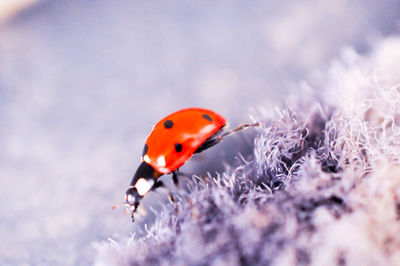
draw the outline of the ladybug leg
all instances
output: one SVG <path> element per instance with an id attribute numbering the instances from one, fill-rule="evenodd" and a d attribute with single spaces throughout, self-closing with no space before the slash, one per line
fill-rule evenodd
<path id="1" fill-rule="evenodd" d="M 213 135 L 204 142 L 195 152 L 195 153 L 199 153 L 219 143 L 222 139 L 220 136 L 217 136 Z"/>
<path id="2" fill-rule="evenodd" d="M 226 136 L 230 135 L 237 132 L 245 129 L 251 127 L 259 127 L 261 126 L 261 122 L 256 122 L 258 123 L 250 124 L 244 124 L 240 125 L 232 130 L 229 131 L 217 137 L 219 140 L 220 141 Z"/>
<path id="3" fill-rule="evenodd" d="M 179 170 L 175 170 L 174 172 L 173 170 L 172 176 L 174 184 L 177 188 L 179 188 L 179 184 L 178 175 L 179 175 L 181 174 L 177 171 Z"/>
<path id="4" fill-rule="evenodd" d="M 152 189 L 153 190 L 154 190 L 160 187 L 165 187 L 163 188 L 167 189 L 168 193 L 168 198 L 170 202 L 174 203 L 176 202 L 174 196 L 173 197 L 172 193 L 168 187 L 161 181 L 157 181 L 154 185 Z"/>
<path id="5" fill-rule="evenodd" d="M 250 124 L 244 124 L 240 125 L 232 130 L 229 131 L 224 133 L 225 134 L 220 134 L 223 128 L 222 128 L 217 132 L 206 140 L 194 153 L 199 153 L 217 144 L 222 141 L 223 138 L 227 136 L 250 127 L 256 127 L 261 126 L 261 123 L 259 121 L 258 123 Z"/>
<path id="6" fill-rule="evenodd" d="M 179 171 L 179 169 L 178 169 L 174 171 L 173 171 L 172 175 L 175 186 L 179 189 L 179 180 L 178 178 L 179 176 L 185 178 L 186 180 L 186 182 L 190 182 L 192 180 L 188 177 L 191 175 L 183 173 Z"/>
<path id="7" fill-rule="evenodd" d="M 166 187 L 162 181 L 157 181 L 154 185 L 151 190 L 154 190 L 160 187 Z"/>

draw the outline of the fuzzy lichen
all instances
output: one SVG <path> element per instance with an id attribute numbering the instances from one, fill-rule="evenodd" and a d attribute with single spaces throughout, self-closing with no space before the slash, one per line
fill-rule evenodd
<path id="1" fill-rule="evenodd" d="M 265 120 L 254 141 L 254 155 L 251 161 L 243 160 L 240 166 L 228 170 L 224 173 L 204 179 L 193 177 L 189 184 L 191 192 L 182 192 L 176 204 L 165 206 L 162 212 L 157 213 L 155 224 L 149 228 L 145 237 L 118 244 L 100 246 L 96 265 L 257 265 L 335 265 L 400 264 L 400 258 L 400 165 L 400 73 L 400 39 L 389 39 L 384 42 L 368 57 L 364 58 L 348 51 L 344 55 L 342 62 L 334 64 L 330 72 L 313 82 L 322 88 L 320 100 L 314 104 L 301 103 L 297 106 L 308 106 L 305 110 L 295 106 Z M 386 60 L 388 49 L 392 57 Z"/>

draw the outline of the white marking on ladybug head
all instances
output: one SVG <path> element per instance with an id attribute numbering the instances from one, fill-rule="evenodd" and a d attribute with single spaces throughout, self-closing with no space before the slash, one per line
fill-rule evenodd
<path id="1" fill-rule="evenodd" d="M 165 161 L 165 157 L 162 155 L 158 157 L 157 160 L 157 165 L 160 167 L 165 167 L 166 163 Z"/>
<path id="2" fill-rule="evenodd" d="M 148 155 L 146 154 L 143 158 L 143 159 L 148 165 L 150 163 L 150 159 Z"/>
<path id="3" fill-rule="evenodd" d="M 133 195 L 129 194 L 128 193 L 125 197 L 126 202 L 129 204 L 134 204 L 135 200 L 135 197 Z"/>
<path id="4" fill-rule="evenodd" d="M 144 196 L 152 187 L 154 183 L 154 180 L 150 179 L 151 180 L 146 180 L 145 178 L 141 178 L 136 182 L 135 187 L 137 189 L 138 193 L 140 196 Z"/>

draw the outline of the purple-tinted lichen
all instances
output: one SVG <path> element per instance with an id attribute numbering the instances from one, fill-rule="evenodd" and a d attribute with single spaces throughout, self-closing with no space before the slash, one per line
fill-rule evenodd
<path id="1" fill-rule="evenodd" d="M 320 93 L 306 100 L 300 100 L 278 113 L 270 112 L 262 117 L 263 126 L 258 130 L 254 140 L 254 153 L 250 160 L 243 159 L 239 166 L 229 168 L 223 173 L 200 178 L 195 176 L 188 182 L 189 192 L 180 191 L 176 204 L 167 204 L 157 215 L 155 222 L 147 231 L 147 236 L 139 238 L 132 237 L 129 242 L 100 246 L 96 265 L 337 265 L 400 264 L 400 225 L 399 221 L 400 177 L 400 71 L 400 39 L 387 39 L 366 59 L 349 50 L 344 51 L 342 63 L 335 63 L 327 74 L 321 74 L 307 85 L 321 88 Z"/>

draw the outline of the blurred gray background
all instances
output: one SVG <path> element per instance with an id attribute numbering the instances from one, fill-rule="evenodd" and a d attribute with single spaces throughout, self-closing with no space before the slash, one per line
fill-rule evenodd
<path id="1" fill-rule="evenodd" d="M 123 210 L 111 211 L 111 206 L 122 202 L 124 193 L 139 162 L 145 138 L 155 123 L 167 114 L 185 107 L 196 106 L 212 109 L 226 117 L 234 125 L 249 120 L 250 110 L 285 101 L 289 97 L 303 97 L 291 85 L 304 79 L 315 70 L 326 68 L 345 46 L 350 46 L 360 53 L 367 53 L 374 43 L 388 35 L 400 33 L 400 5 L 398 1 L 383 0 L 287 1 L 113 1 L 55 0 L 51 1 L 26 1 L 29 5 L 12 14 L 0 11 L 0 207 L 0 236 L 3 240 L 0 250 L 0 265 L 49 265 L 65 264 L 86 265 L 94 260 L 96 243 L 112 238 L 122 239 L 139 230 L 139 225 L 132 225 Z M 242 148 L 240 143 L 231 141 L 228 152 L 223 148 L 208 151 L 189 162 L 188 170 L 207 171 L 212 158 L 219 158 L 213 169 L 223 169 L 223 162 L 232 160 Z M 164 200 L 162 195 L 152 194 L 154 200 Z"/>

